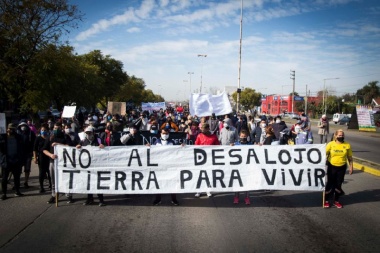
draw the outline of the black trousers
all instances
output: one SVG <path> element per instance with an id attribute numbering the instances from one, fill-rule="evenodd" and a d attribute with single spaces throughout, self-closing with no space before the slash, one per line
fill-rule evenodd
<path id="1" fill-rule="evenodd" d="M 177 199 L 176 198 L 176 194 L 169 194 L 171 195 L 171 199 L 172 201 L 176 201 Z M 157 201 L 161 201 L 161 199 L 162 195 L 160 194 L 156 194 L 156 199 Z"/>
<path id="2" fill-rule="evenodd" d="M 51 178 L 49 168 L 50 162 L 47 157 L 45 158 L 40 157 L 38 158 L 39 176 L 39 180 L 40 188 L 43 189 L 43 183 L 46 175 L 47 175 L 50 188 L 52 185 Z"/>
<path id="3" fill-rule="evenodd" d="M 103 203 L 104 202 L 104 198 L 103 194 L 97 194 L 98 198 L 100 203 Z M 87 201 L 92 201 L 94 200 L 93 195 L 94 194 L 88 194 L 87 197 Z"/>
<path id="4" fill-rule="evenodd" d="M 2 188 L 2 192 L 5 196 L 7 193 L 7 187 L 9 174 L 12 173 L 14 178 L 14 185 L 16 192 L 19 192 L 20 186 L 20 179 L 22 170 L 22 166 L 21 166 L 18 164 L 14 164 L 8 163 L 8 164 L 7 168 L 2 168 L 2 184 L 1 182 Z"/>
<path id="5" fill-rule="evenodd" d="M 327 174 L 327 181 L 325 191 L 325 200 L 327 201 L 333 197 L 334 197 L 334 201 L 338 201 L 340 196 L 344 195 L 344 191 L 342 189 L 342 185 L 344 181 L 345 174 L 347 169 L 347 165 L 346 164 L 342 166 L 335 166 L 328 163 Z"/>

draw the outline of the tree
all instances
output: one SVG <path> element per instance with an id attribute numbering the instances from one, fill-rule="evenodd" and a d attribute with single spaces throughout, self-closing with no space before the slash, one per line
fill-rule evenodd
<path id="1" fill-rule="evenodd" d="M 249 88 L 245 88 L 245 89 L 241 91 L 240 96 L 240 105 L 245 108 L 247 109 L 251 109 L 255 107 L 255 106 L 259 106 L 261 102 L 261 93 L 259 92 L 257 92 L 253 89 Z M 234 101 L 237 102 L 237 92 L 234 92 L 232 95 Z"/>
<path id="2" fill-rule="evenodd" d="M 378 81 L 373 81 L 371 82 L 370 82 L 361 89 L 357 90 L 356 94 L 358 97 L 358 99 L 362 99 L 363 104 L 369 104 L 371 103 L 373 98 L 376 98 L 380 96 L 380 88 L 378 85 Z"/>
<path id="3" fill-rule="evenodd" d="M 67 0 L 25 0 L 21 1 L 7 0 L 0 0 L 0 95 L 11 101 L 17 100 L 23 102 L 25 99 L 25 93 L 30 90 L 35 90 L 39 84 L 28 79 L 31 66 L 35 63 L 36 57 L 43 49 L 51 44 L 58 45 L 59 39 L 64 33 L 68 33 L 71 28 L 76 28 L 82 16 L 75 5 L 69 5 Z"/>

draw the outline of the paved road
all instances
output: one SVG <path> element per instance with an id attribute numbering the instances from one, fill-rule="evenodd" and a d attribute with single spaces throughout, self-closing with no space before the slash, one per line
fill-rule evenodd
<path id="1" fill-rule="evenodd" d="M 262 191 L 252 193 L 252 206 L 246 206 L 242 203 L 238 205 L 232 205 L 233 194 L 218 194 L 212 198 L 195 199 L 192 194 L 185 194 L 178 197 L 182 205 L 175 207 L 170 205 L 170 197 L 164 196 L 162 206 L 152 206 L 153 195 L 105 196 L 109 206 L 103 207 L 82 205 L 85 195 L 76 195 L 77 202 L 68 205 L 62 198 L 59 208 L 45 203 L 49 196 L 39 194 L 37 186 L 36 167 L 33 167 L 32 188 L 25 190 L 26 196 L 13 198 L 0 202 L 0 253 L 15 252 L 152 252 L 380 252 L 380 188 L 380 178 L 358 171 L 351 176 L 347 175 L 344 187 L 347 194 L 341 201 L 346 205 L 343 209 L 330 208 L 326 209 L 321 208 L 322 194 L 318 192 Z"/>

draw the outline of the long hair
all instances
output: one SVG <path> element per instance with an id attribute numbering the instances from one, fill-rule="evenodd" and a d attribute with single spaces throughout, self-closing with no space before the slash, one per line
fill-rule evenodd
<path id="1" fill-rule="evenodd" d="M 331 140 L 336 141 L 336 138 L 339 132 L 340 134 L 340 132 L 344 133 L 343 129 L 340 129 L 336 130 L 333 136 L 333 139 Z"/>

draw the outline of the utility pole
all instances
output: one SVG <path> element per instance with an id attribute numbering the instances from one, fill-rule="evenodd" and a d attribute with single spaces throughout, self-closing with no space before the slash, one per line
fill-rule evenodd
<path id="1" fill-rule="evenodd" d="M 203 58 L 207 57 L 207 55 L 205 54 L 198 54 L 198 57 L 202 57 L 201 73 L 201 82 L 199 94 L 200 93 L 202 92 L 202 79 L 203 65 Z"/>
<path id="2" fill-rule="evenodd" d="M 188 73 L 190 77 L 190 95 L 192 93 L 191 88 L 191 75 L 195 73 L 193 72 L 188 72 Z"/>
<path id="3" fill-rule="evenodd" d="M 293 86 L 292 101 L 292 111 L 294 114 L 294 101 L 295 85 L 295 70 L 290 70 L 290 79 L 294 80 L 293 81 Z"/>
<path id="4" fill-rule="evenodd" d="M 240 84 L 241 68 L 241 62 L 242 44 L 242 34 L 243 10 L 243 0 L 241 0 L 241 12 L 240 29 L 240 41 L 239 56 L 238 73 L 238 82 L 237 95 L 237 99 L 236 110 L 238 114 L 239 112 L 240 94 L 241 92 Z"/>

